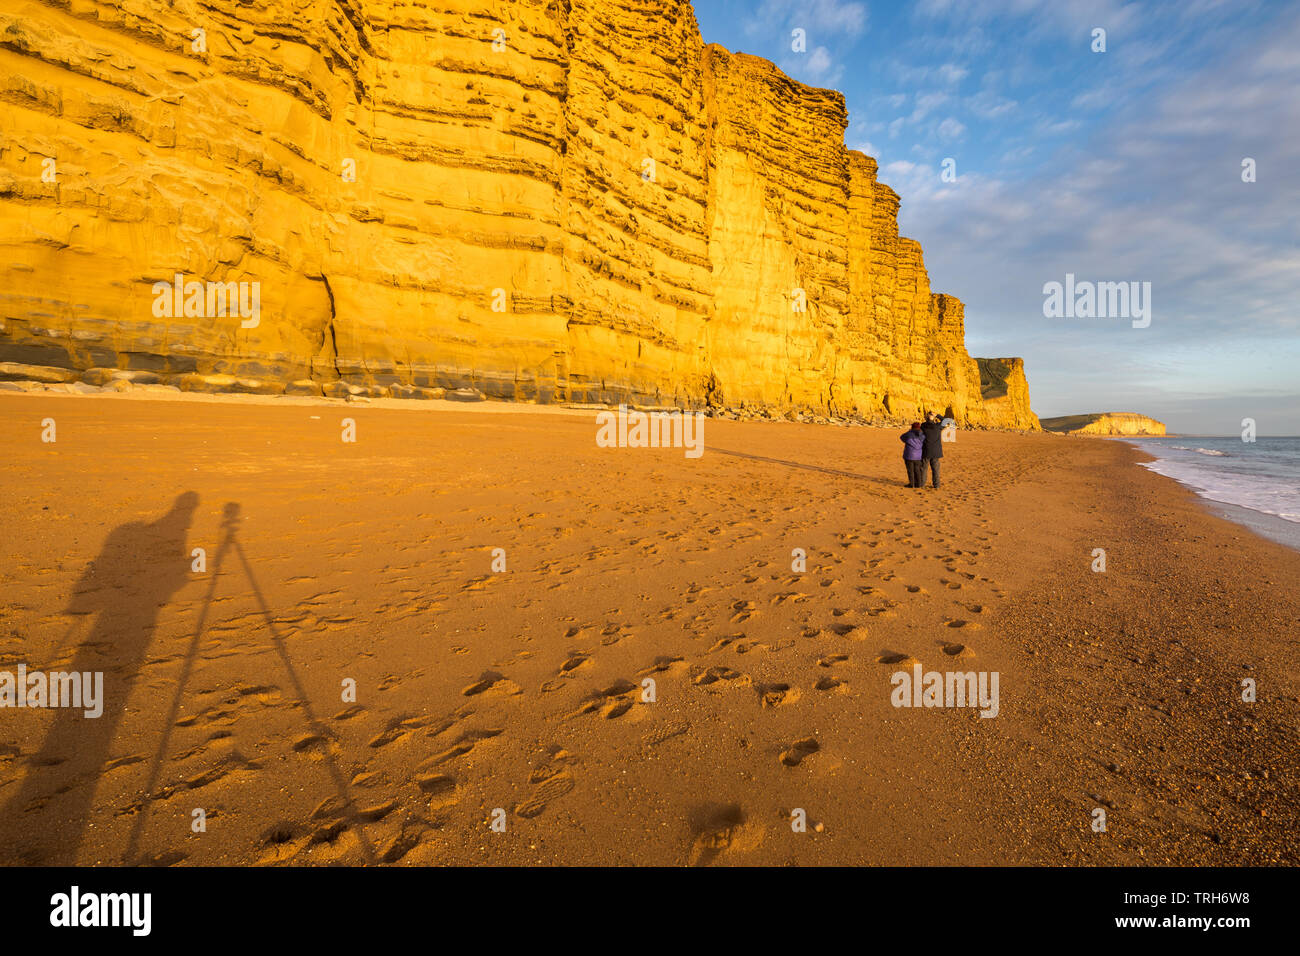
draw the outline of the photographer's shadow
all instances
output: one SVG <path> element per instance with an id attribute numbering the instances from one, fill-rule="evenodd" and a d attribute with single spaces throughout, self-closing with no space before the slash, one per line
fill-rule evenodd
<path id="1" fill-rule="evenodd" d="M 64 613 L 96 616 L 89 635 L 78 644 L 68 665 L 53 665 L 52 670 L 89 674 L 102 673 L 102 714 L 88 718 L 83 707 L 54 708 L 52 722 L 38 750 L 26 759 L 20 784 L 0 813 L 0 863 L 67 864 L 74 862 L 90 818 L 97 786 L 112 759 L 111 751 L 128 699 L 155 634 L 159 613 L 189 581 L 187 537 L 199 497 L 192 491 L 179 495 L 168 512 L 153 522 L 132 521 L 113 530 L 76 586 Z"/>

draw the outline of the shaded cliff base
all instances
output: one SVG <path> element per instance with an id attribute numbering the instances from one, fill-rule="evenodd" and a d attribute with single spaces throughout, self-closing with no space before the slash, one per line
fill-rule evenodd
<path id="1" fill-rule="evenodd" d="M 353 384 L 339 380 L 323 384 L 307 379 L 287 384 L 225 374 L 203 375 L 192 373 L 170 374 L 141 370 L 98 368 L 83 372 L 55 367 L 36 367 L 0 361 L 0 392 L 67 396 L 132 397 L 142 399 L 307 404 L 360 404 L 391 408 L 462 407 L 480 403 L 496 410 L 575 411 L 583 414 L 624 404 L 635 410 L 677 410 L 679 406 L 664 405 L 631 392 L 598 390 L 580 394 L 574 401 L 552 393 L 528 402 L 489 394 L 474 385 L 424 387 L 400 383 L 389 386 Z M 953 418 L 953 406 L 914 410 L 893 416 L 886 411 L 874 416 L 822 414 L 811 408 L 786 409 L 743 403 L 734 405 L 698 403 L 680 407 L 684 411 L 698 411 L 715 419 L 855 425 L 902 425 L 921 417 L 926 409 Z M 958 422 L 963 429 L 1010 431 L 1038 431 L 1037 419 L 1030 412 L 1028 425 L 1023 414 L 1010 415 L 1001 424 Z"/>
<path id="2" fill-rule="evenodd" d="M 1127 443 L 967 432 L 947 451 L 940 491 L 906 489 L 896 434 L 881 430 L 710 421 L 702 459 L 671 449 L 599 449 L 588 420 L 514 407 L 512 416 L 463 411 L 424 416 L 359 405 L 356 444 L 340 443 L 337 416 L 280 400 L 251 411 L 227 400 L 190 404 L 12 394 L 0 398 L 2 526 L 22 548 L 0 548 L 6 605 L 0 661 L 60 670 L 83 653 L 111 674 L 120 709 L 86 725 L 118 720 L 113 746 L 51 752 L 49 711 L 8 710 L 0 762 L 0 862 L 251 864 L 792 864 L 1297 865 L 1300 688 L 1293 637 L 1300 610 L 1300 556 L 1206 513 L 1192 493 L 1140 467 Z M 911 659 L 926 669 L 999 672 L 999 713 L 891 707 L 891 677 Z M 150 644 L 131 659 L 112 624 L 142 629 Z M 189 491 L 199 499 L 187 522 L 165 520 Z M 58 445 L 39 442 L 41 419 L 58 419 Z M 190 832 L 193 807 L 208 808 L 208 833 Z M 1258 681 L 1259 702 L 1241 702 L 1241 676 Z M 193 547 L 207 548 L 207 572 L 189 570 Z M 341 679 L 356 680 L 357 703 L 340 703 Z M 792 833 L 791 808 L 807 810 L 807 833 Z M 794 546 L 807 548 L 806 572 L 790 568 Z M 493 808 L 505 811 L 506 833 L 489 832 Z M 639 697 L 646 676 L 657 683 L 654 704 Z M 1097 547 L 1108 551 L 1107 571 L 1092 572 Z M 506 571 L 492 573 L 493 548 L 504 549 Z M 1097 808 L 1108 814 L 1105 834 L 1090 829 Z"/>

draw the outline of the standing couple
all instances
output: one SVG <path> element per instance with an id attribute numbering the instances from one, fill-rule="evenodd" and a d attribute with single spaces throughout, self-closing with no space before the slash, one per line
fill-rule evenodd
<path id="1" fill-rule="evenodd" d="M 924 423 L 914 422 L 909 430 L 899 437 L 904 444 L 904 458 L 909 487 L 921 489 L 925 485 L 926 467 L 928 461 L 933 488 L 937 489 L 940 485 L 940 460 L 943 456 L 942 445 L 942 420 L 937 413 L 927 411 Z"/>

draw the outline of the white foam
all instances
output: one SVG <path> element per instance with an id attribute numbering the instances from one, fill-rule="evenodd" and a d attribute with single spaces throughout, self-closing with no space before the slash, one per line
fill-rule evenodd
<path id="1" fill-rule="evenodd" d="M 1225 471 L 1188 461 L 1169 459 L 1160 459 L 1141 464 L 1154 472 L 1170 477 L 1191 488 L 1207 499 L 1241 507 L 1281 518 L 1288 521 L 1300 523 L 1300 488 L 1293 482 Z"/>

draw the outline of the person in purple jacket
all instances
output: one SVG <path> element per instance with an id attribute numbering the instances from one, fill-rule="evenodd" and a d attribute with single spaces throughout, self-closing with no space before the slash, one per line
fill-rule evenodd
<path id="1" fill-rule="evenodd" d="M 904 451 L 903 456 L 907 473 L 909 487 L 921 489 L 924 485 L 925 473 L 925 464 L 923 460 L 923 452 L 925 437 L 920 422 L 914 422 L 909 430 L 905 432 L 899 438 L 904 444 Z"/>

